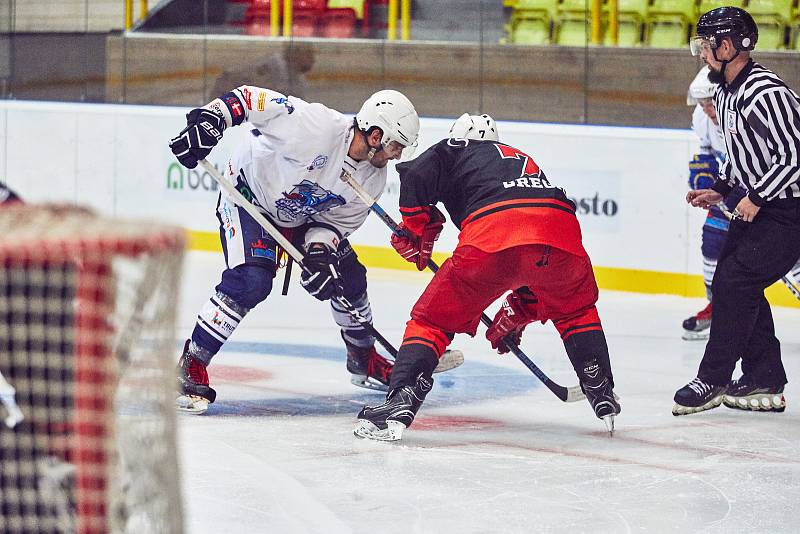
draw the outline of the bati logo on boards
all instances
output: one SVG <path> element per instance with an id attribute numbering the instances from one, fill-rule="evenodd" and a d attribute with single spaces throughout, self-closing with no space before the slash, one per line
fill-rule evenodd
<path id="1" fill-rule="evenodd" d="M 166 173 L 166 189 L 181 191 L 185 190 L 194 191 L 204 191 L 216 194 L 219 189 L 217 182 L 205 171 L 199 167 L 192 169 L 188 169 L 176 162 L 172 162 L 168 167 Z"/>

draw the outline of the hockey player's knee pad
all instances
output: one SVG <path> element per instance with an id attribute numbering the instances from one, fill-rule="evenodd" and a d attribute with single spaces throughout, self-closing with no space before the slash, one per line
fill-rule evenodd
<path id="1" fill-rule="evenodd" d="M 223 272 L 221 282 L 215 289 L 233 299 L 239 305 L 250 310 L 264 300 L 271 293 L 275 271 L 256 264 L 243 264 L 231 269 L 227 269 Z"/>

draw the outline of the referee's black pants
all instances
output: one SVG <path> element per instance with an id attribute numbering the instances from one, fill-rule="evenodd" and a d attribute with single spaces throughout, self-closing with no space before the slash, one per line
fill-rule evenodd
<path id="1" fill-rule="evenodd" d="M 788 382 L 781 359 L 780 344 L 774 333 L 774 325 L 769 304 L 763 291 L 788 272 L 800 257 L 800 199 L 775 199 L 760 209 L 753 222 L 732 221 L 712 282 L 712 300 L 713 308 L 710 335 L 698 373 L 700 379 L 714 385 L 725 385 L 730 381 L 738 359 L 742 359 L 742 373 L 753 383 L 763 386 L 780 386 Z"/>

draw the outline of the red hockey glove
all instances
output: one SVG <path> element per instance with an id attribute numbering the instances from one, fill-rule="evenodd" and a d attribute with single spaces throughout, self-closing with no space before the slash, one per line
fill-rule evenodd
<path id="1" fill-rule="evenodd" d="M 505 354 L 511 350 L 503 341 L 507 339 L 517 345 L 520 343 L 523 331 L 526 325 L 536 320 L 536 307 L 537 301 L 532 293 L 523 291 L 513 291 L 503 302 L 501 308 L 495 316 L 491 325 L 487 330 L 486 337 L 491 343 L 493 349 L 497 350 L 499 354 Z"/>
<path id="2" fill-rule="evenodd" d="M 417 269 L 421 271 L 425 269 L 433 251 L 434 242 L 438 239 L 447 218 L 434 206 L 423 208 L 422 212 L 410 217 L 403 215 L 403 221 L 399 226 L 403 236 L 391 235 L 391 244 L 402 257 L 408 261 L 416 264 Z M 419 233 L 415 232 L 415 228 L 419 228 Z M 424 222 L 420 219 L 424 217 Z"/>

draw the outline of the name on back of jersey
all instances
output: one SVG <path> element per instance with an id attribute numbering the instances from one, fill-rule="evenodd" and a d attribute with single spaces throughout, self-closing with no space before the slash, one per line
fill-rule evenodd
<path id="1" fill-rule="evenodd" d="M 522 177 L 509 181 L 503 181 L 503 187 L 507 189 L 513 187 L 536 188 L 552 188 L 552 186 L 549 182 L 546 177 L 540 175 L 539 177 Z"/>

